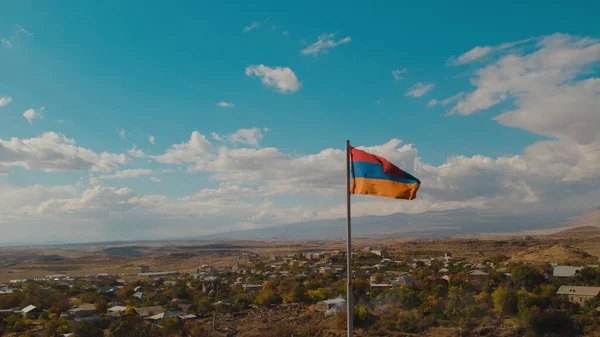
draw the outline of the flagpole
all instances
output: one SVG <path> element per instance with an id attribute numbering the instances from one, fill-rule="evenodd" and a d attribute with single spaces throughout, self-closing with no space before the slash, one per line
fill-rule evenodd
<path id="1" fill-rule="evenodd" d="M 347 337 L 353 337 L 353 310 L 352 279 L 352 261 L 351 238 L 351 207 L 350 180 L 350 142 L 348 139 L 346 142 L 346 187 L 347 221 L 347 292 L 347 301 L 346 305 L 347 319 Z"/>

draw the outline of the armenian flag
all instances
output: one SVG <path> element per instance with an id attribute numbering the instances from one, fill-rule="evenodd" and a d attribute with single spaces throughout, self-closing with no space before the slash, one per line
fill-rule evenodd
<path id="1" fill-rule="evenodd" d="M 350 146 L 352 184 L 350 190 L 350 194 L 358 194 L 380 196 L 398 199 L 406 199 L 411 200 L 415 198 L 420 185 L 420 180 L 398 168 L 383 157 L 377 156 L 355 148 Z"/>

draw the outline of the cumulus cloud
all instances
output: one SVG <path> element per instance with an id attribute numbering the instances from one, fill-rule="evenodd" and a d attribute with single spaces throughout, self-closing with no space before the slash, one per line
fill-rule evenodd
<path id="1" fill-rule="evenodd" d="M 52 132 L 46 132 L 39 137 L 27 139 L 12 138 L 8 140 L 0 139 L 0 166 L 7 167 L 16 166 L 49 172 L 79 171 L 89 169 L 100 171 L 110 171 L 116 169 L 119 164 L 127 164 L 132 161 L 123 154 L 114 154 L 105 152 L 98 154 L 91 150 L 76 145 L 75 140 L 66 137 L 66 136 Z"/>
<path id="2" fill-rule="evenodd" d="M 423 96 L 429 92 L 434 89 L 434 84 L 430 83 L 425 83 L 419 82 L 413 86 L 406 94 L 405 92 L 405 96 L 415 97 L 419 97 Z"/>
<path id="3" fill-rule="evenodd" d="M 155 142 L 155 137 L 151 135 L 148 136 L 148 141 L 150 144 L 154 144 Z"/>
<path id="4" fill-rule="evenodd" d="M 202 158 L 205 155 L 209 153 L 213 146 L 206 138 L 206 137 L 197 131 L 193 131 L 189 141 L 172 145 L 164 154 L 154 157 L 159 162 L 173 164 L 181 164 L 195 162 Z"/>
<path id="5" fill-rule="evenodd" d="M 336 33 L 331 33 L 329 34 L 323 34 L 318 37 L 317 41 L 312 44 L 301 50 L 301 53 L 305 55 L 313 55 L 326 54 L 332 49 L 340 45 L 346 44 L 350 42 L 352 39 L 348 36 L 342 39 L 336 41 L 335 39 Z"/>
<path id="6" fill-rule="evenodd" d="M 153 182 L 158 183 L 162 181 L 160 178 L 154 177 L 150 177 L 150 180 Z"/>
<path id="7" fill-rule="evenodd" d="M 299 91 L 302 85 L 298 80 L 295 73 L 290 68 L 278 67 L 272 68 L 261 64 L 259 65 L 248 66 L 245 70 L 246 76 L 255 76 L 261 78 L 261 81 L 265 86 L 273 88 L 283 94 L 287 93 L 291 93 Z"/>
<path id="8" fill-rule="evenodd" d="M 0 108 L 6 106 L 12 102 L 12 98 L 8 96 L 0 96 Z"/>
<path id="9" fill-rule="evenodd" d="M 126 133 L 125 129 L 120 129 L 122 130 L 117 130 L 118 135 L 123 138 L 125 138 L 126 134 Z"/>
<path id="10" fill-rule="evenodd" d="M 257 147 L 263 136 L 261 129 L 255 127 L 253 128 L 245 129 L 241 129 L 227 136 L 228 140 L 233 143 L 237 143 L 246 144 L 252 146 Z"/>
<path id="11" fill-rule="evenodd" d="M 251 25 L 245 26 L 243 27 L 242 32 L 245 33 L 249 32 L 250 31 L 259 27 L 260 27 L 260 22 L 256 21 L 255 21 L 250 24 Z"/>
<path id="12" fill-rule="evenodd" d="M 454 155 L 438 166 L 428 163 L 420 156 L 416 146 L 394 139 L 382 144 L 357 147 L 382 156 L 421 179 L 422 183 L 418 198 L 410 202 L 364 197 L 354 197 L 353 210 L 355 216 L 392 214 L 398 212 L 413 213 L 461 208 L 492 209 L 497 212 L 554 212 L 558 209 L 581 210 L 596 204 L 600 193 L 600 114 L 600 82 L 593 71 L 600 60 L 600 41 L 560 34 L 533 40 L 524 50 L 503 49 L 504 55 L 475 70 L 470 79 L 474 89 L 464 93 L 460 92 L 447 98 L 430 100 L 429 105 L 451 106 L 451 113 L 466 115 L 492 107 L 504 101 L 511 103 L 493 118 L 501 124 L 526 130 L 550 138 L 533 143 L 514 155 L 495 156 L 477 155 Z M 68 227 L 70 234 L 101 236 L 116 233 L 121 237 L 164 237 L 175 233 L 198 234 L 244 228 L 254 228 L 304 220 L 337 218 L 345 216 L 345 206 L 339 199 L 345 188 L 345 152 L 343 148 L 328 148 L 308 153 L 261 146 L 260 140 L 267 129 L 249 128 L 222 135 L 213 133 L 211 138 L 220 142 L 217 147 L 196 130 L 187 141 L 170 146 L 161 155 L 154 157 L 157 162 L 175 166 L 162 172 L 177 171 L 208 182 L 196 192 L 178 198 L 157 194 L 141 195 L 132 190 L 101 186 L 101 176 L 90 176 L 91 187 L 82 191 L 73 187 L 62 187 L 52 191 L 37 186 L 38 192 L 21 192 L 21 197 L 9 200 L 15 188 L 0 188 L 0 219 L 13 219 L 11 223 L 43 222 Z M 54 133 L 47 133 L 37 138 L 0 140 L 0 174 L 7 174 L 12 166 L 49 172 L 64 171 L 99 170 L 114 171 L 131 159 L 122 154 L 98 153 L 77 146 L 73 140 Z M 305 200 L 300 207 L 283 207 L 280 196 L 299 198 L 293 200 Z M 120 170 L 107 176 L 132 176 L 136 170 Z M 133 224 L 139 232 L 124 232 L 127 224 Z M 140 152 L 134 147 L 127 152 L 136 158 Z M 174 232 L 161 231 L 167 221 Z"/>
<path id="13" fill-rule="evenodd" d="M 134 178 L 143 175 L 150 175 L 154 172 L 150 169 L 128 169 L 126 170 L 121 170 L 117 171 L 112 174 L 108 175 L 100 175 L 98 178 L 102 180 L 111 179 L 121 179 Z"/>
<path id="14" fill-rule="evenodd" d="M 35 119 L 37 119 L 42 118 L 41 111 L 45 110 L 44 109 L 43 106 L 39 111 L 33 110 L 35 109 L 30 109 L 26 110 L 23 114 L 23 116 L 31 125 L 33 121 Z"/>
<path id="15" fill-rule="evenodd" d="M 127 151 L 129 155 L 135 158 L 146 158 L 147 156 L 148 155 L 141 150 L 136 147 L 136 145 L 133 145 L 133 147 Z"/>
<path id="16" fill-rule="evenodd" d="M 404 79 L 405 75 L 407 72 L 407 68 L 402 68 L 404 69 L 400 69 L 392 70 L 392 73 L 394 80 L 400 80 Z"/>

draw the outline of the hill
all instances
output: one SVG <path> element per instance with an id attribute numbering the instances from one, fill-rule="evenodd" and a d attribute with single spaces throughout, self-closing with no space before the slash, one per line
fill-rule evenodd
<path id="1" fill-rule="evenodd" d="M 553 234 L 550 236 L 559 237 L 580 238 L 584 238 L 586 239 L 600 236 L 600 227 L 592 226 L 581 226 L 577 227 L 569 228 Z"/>
<path id="2" fill-rule="evenodd" d="M 565 225 L 570 227 L 589 226 L 600 226 L 600 206 L 599 206 L 584 214 L 575 216 L 569 218 L 565 221 Z"/>
<path id="3" fill-rule="evenodd" d="M 581 261 L 587 263 L 594 263 L 598 259 L 585 252 L 573 247 L 559 244 L 554 246 L 546 247 L 538 246 L 530 248 L 522 252 L 513 255 L 510 260 L 512 262 L 520 262 L 539 263 L 552 262 L 564 264 L 570 262 Z"/>

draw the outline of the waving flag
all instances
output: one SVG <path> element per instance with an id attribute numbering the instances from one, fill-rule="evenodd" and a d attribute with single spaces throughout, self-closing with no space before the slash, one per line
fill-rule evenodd
<path id="1" fill-rule="evenodd" d="M 420 185 L 420 181 L 410 174 L 403 171 L 382 157 L 374 155 L 358 149 L 350 147 L 352 183 L 349 193 L 358 194 L 381 196 L 398 199 L 406 199 L 411 200 L 415 198 Z"/>

